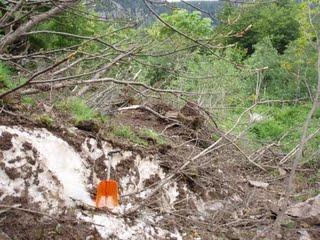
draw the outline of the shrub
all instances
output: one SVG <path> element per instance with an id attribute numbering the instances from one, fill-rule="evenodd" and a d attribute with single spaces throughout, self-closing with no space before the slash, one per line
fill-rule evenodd
<path id="1" fill-rule="evenodd" d="M 36 121 L 37 121 L 45 126 L 49 128 L 53 127 L 54 121 L 50 116 L 46 114 L 41 114 L 43 115 L 40 115 L 36 117 Z"/>
<path id="2" fill-rule="evenodd" d="M 148 128 L 143 128 L 141 132 L 140 133 L 141 137 L 148 138 L 152 139 L 153 140 L 158 144 L 161 145 L 166 144 L 166 141 L 160 134 L 153 130 Z"/>
<path id="3" fill-rule="evenodd" d="M 11 80 L 11 73 L 12 75 L 10 68 L 2 61 L 0 61 L 0 91 L 4 91 L 5 89 L 9 89 L 13 87 L 15 86 Z"/>
<path id="4" fill-rule="evenodd" d="M 130 126 L 117 126 L 119 127 L 115 127 L 114 131 L 113 129 L 113 134 L 116 136 L 128 139 L 130 142 L 143 146 L 148 146 L 148 142 L 146 140 L 142 139 L 132 130 Z"/>
<path id="5" fill-rule="evenodd" d="M 27 97 L 23 96 L 21 99 L 21 103 L 24 105 L 31 106 L 35 106 L 36 102 L 33 98 L 29 97 Z"/>
<path id="6" fill-rule="evenodd" d="M 105 117 L 91 109 L 86 103 L 85 101 L 79 98 L 70 98 L 58 104 L 58 108 L 65 110 L 70 111 L 76 123 L 78 123 L 82 121 L 94 120 L 98 120 L 102 122 L 106 121 Z"/>
<path id="7" fill-rule="evenodd" d="M 277 122 L 271 120 L 267 120 L 269 121 L 262 122 L 255 125 L 251 130 L 259 139 L 268 139 L 273 140 L 277 139 L 281 136 L 284 131 L 284 129 L 282 125 Z"/>

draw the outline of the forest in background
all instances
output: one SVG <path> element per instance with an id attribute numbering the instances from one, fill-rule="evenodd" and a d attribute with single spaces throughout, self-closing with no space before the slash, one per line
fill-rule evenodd
<path id="1" fill-rule="evenodd" d="M 22 54 L 20 58 L 2 57 L 1 68 L 2 92 L 13 87 L 26 78 L 25 73 L 39 69 L 52 61 L 52 56 L 39 64 L 38 59 L 47 52 L 77 52 L 74 62 L 63 74 L 73 75 L 88 72 L 81 80 L 87 80 L 91 78 L 90 72 L 102 70 L 105 65 L 104 60 L 94 56 L 98 54 L 115 55 L 120 53 L 137 52 L 112 68 L 107 71 L 101 71 L 99 77 L 107 76 L 130 81 L 138 72 L 137 81 L 162 89 L 175 89 L 182 92 L 194 92 L 193 100 L 213 112 L 222 128 L 227 129 L 244 109 L 254 103 L 275 100 L 284 102 L 258 105 L 254 111 L 264 116 L 264 120 L 250 125 L 246 131 L 249 137 L 264 143 L 281 140 L 283 149 L 290 150 L 298 142 L 300 134 L 296 129 L 301 126 L 314 98 L 317 85 L 317 52 L 314 48 L 316 37 L 308 16 L 308 2 L 299 3 L 285 0 L 278 3 L 234 4 L 225 3 L 215 20 L 211 15 L 203 17 L 207 10 L 190 12 L 186 10 L 175 8 L 161 15 L 161 19 L 167 23 L 169 27 L 158 21 L 147 27 L 136 27 L 136 22 L 127 20 L 122 22 L 110 20 L 102 21 L 92 7 L 89 16 L 81 14 L 88 9 L 82 4 L 65 13 L 34 26 L 30 33 L 26 33 L 16 41 L 2 50 L 3 54 Z M 311 132 L 317 130 L 320 113 L 318 111 L 313 117 L 315 121 L 310 130 Z M 60 82 L 61 77 L 57 74 L 52 77 L 51 82 Z M 319 146 L 319 137 L 315 137 L 312 146 Z M 144 1 L 136 1 L 139 6 L 131 6 L 131 9 L 140 8 Z M 95 96 L 95 92 L 89 95 L 89 104 Z M 28 18 L 23 18 L 15 24 L 26 22 Z M 211 24 L 216 20 L 221 23 L 215 27 Z M 144 5 L 144 11 L 152 12 Z M 23 59 L 23 54 L 32 57 Z M 8 32 L 5 28 L 2 35 Z M 86 54 L 93 55 L 91 59 Z M 312 158 L 318 158 L 315 153 Z M 92 106 L 97 109 L 101 106 Z M 59 56 L 53 55 L 53 59 Z"/>
<path id="2" fill-rule="evenodd" d="M 270 1 L 244 1 L 236 4 L 232 1 L 222 1 L 216 9 L 207 1 L 193 7 L 191 1 L 186 9 L 181 7 L 184 3 L 165 5 L 156 1 L 78 1 L 74 0 L 53 2 L 21 1 L 15 2 L 2 0 L 0 6 L 0 95 L 2 109 L 28 115 L 29 110 L 44 104 L 71 113 L 74 124 L 81 125 L 83 121 L 92 121 L 103 125 L 120 108 L 140 105 L 145 106 L 154 101 L 161 101 L 181 109 L 186 102 L 192 102 L 208 114 L 211 120 L 205 127 L 209 129 L 218 128 L 224 134 L 212 133 L 209 138 L 214 142 L 225 136 L 231 136 L 251 162 L 260 166 L 259 158 L 250 159 L 255 153 L 272 147 L 282 156 L 279 166 L 290 161 L 293 168 L 302 167 L 313 169 L 316 173 L 306 180 L 312 184 L 319 184 L 320 174 L 320 114 L 319 103 L 320 59 L 320 7 L 318 1 L 296 1 L 292 0 Z M 127 126 L 114 127 L 112 134 L 142 146 L 147 144 Z M 28 116 L 48 127 L 55 125 L 55 116 L 48 113 L 38 113 Z M 320 190 L 311 192 L 308 197 L 318 195 Z M 117 3 L 126 11 L 118 13 Z M 145 20 L 146 15 L 153 17 L 154 21 Z M 130 11 L 125 4 L 130 4 Z M 153 132 L 145 134 L 154 136 Z"/>
<path id="3" fill-rule="evenodd" d="M 102 14 L 102 16 L 109 18 L 132 18 L 144 24 L 148 24 L 155 20 L 155 19 L 146 6 L 142 0 L 132 1 L 121 0 L 121 1 L 104 0 L 99 2 L 95 7 L 96 11 Z M 162 4 L 158 4 L 154 6 L 156 11 L 160 14 L 170 11 L 174 8 L 178 8 L 185 9 L 189 11 L 193 11 L 199 9 L 203 11 L 203 17 L 209 14 L 214 17 L 215 15 L 223 4 L 222 2 L 214 1 L 192 1 L 191 3 L 187 2 L 170 2 L 162 1 Z"/>

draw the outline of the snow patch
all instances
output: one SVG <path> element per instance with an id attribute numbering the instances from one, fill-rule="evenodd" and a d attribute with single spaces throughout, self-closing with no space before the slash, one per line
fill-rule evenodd
<path id="1" fill-rule="evenodd" d="M 98 145 L 96 140 L 92 138 L 86 138 L 81 147 L 84 155 L 85 155 L 89 156 L 92 160 L 96 160 L 102 156 L 103 156 L 103 151 L 100 149 L 99 149 L 97 145 Z"/>
<path id="2" fill-rule="evenodd" d="M 121 240 L 125 240 L 130 239 L 130 240 L 151 239 L 172 239 L 183 240 L 177 228 L 173 233 L 167 230 L 162 229 L 158 227 L 153 227 L 150 225 L 155 225 L 154 217 L 145 217 L 150 215 L 148 213 L 142 215 L 146 216 L 142 219 L 138 219 L 134 221 L 127 219 L 126 220 L 115 216 L 106 215 L 102 214 L 88 215 L 84 215 L 83 213 L 79 213 L 77 217 L 88 222 L 92 222 L 96 227 L 96 228 L 103 239 L 109 239 L 113 236 L 117 236 L 117 239 Z"/>
<path id="3" fill-rule="evenodd" d="M 5 164 L 10 166 L 10 160 L 17 159 L 18 155 L 21 160 L 16 162 L 14 165 L 15 169 L 20 167 L 26 164 L 26 153 L 29 157 L 34 158 L 34 156 L 30 156 L 27 150 L 25 153 L 21 152 L 22 146 L 23 143 L 28 142 L 37 150 L 39 156 L 38 158 L 40 167 L 45 170 L 42 177 L 41 185 L 45 186 L 47 189 L 52 183 L 52 174 L 56 177 L 62 186 L 63 199 L 66 201 L 68 205 L 73 205 L 73 199 L 78 200 L 90 205 L 94 205 L 86 188 L 86 183 L 84 180 L 88 178 L 89 172 L 87 171 L 81 158 L 72 147 L 71 147 L 64 141 L 44 129 L 29 131 L 16 127 L 12 127 L 0 126 L 0 133 L 5 132 L 5 131 L 14 134 L 12 140 L 14 147 L 8 151 L 4 151 L 4 156 Z M 38 196 L 32 196 L 36 198 Z"/>
<path id="4" fill-rule="evenodd" d="M 169 205 L 172 206 L 176 200 L 177 200 L 179 195 L 177 183 L 175 182 L 173 182 L 173 183 L 168 186 L 169 185 L 165 185 L 164 190 L 165 188 L 165 192 L 168 200 Z"/>
<path id="5" fill-rule="evenodd" d="M 86 138 L 81 147 L 81 152 L 79 153 L 65 141 L 44 129 L 37 129 L 31 130 L 27 128 L 0 126 L 0 134 L 7 132 L 12 134 L 12 148 L 2 152 L 3 158 L 0 168 L 0 186 L 1 190 L 0 201 L 8 196 L 23 197 L 26 193 L 29 201 L 38 203 L 41 209 L 52 214 L 58 213 L 66 208 L 76 207 L 78 203 L 93 206 L 94 202 L 91 198 L 88 189 L 91 185 L 92 178 L 95 185 L 97 180 L 91 166 L 92 162 L 107 155 L 108 152 L 114 150 L 108 142 L 101 142 L 102 148 L 94 138 Z M 138 217 L 131 219 L 112 215 L 107 212 L 89 212 L 78 208 L 74 208 L 78 218 L 92 223 L 104 239 L 114 238 L 119 239 L 183 239 L 177 228 L 172 232 L 157 226 L 164 218 L 150 208 L 147 213 L 139 210 Z M 137 207 L 140 203 L 137 199 L 147 197 L 151 189 L 146 190 L 146 181 L 153 182 L 158 179 L 165 179 L 165 174 L 161 168 L 157 159 L 152 156 L 143 158 L 139 155 L 133 158 L 133 152 L 123 151 L 119 154 L 114 154 L 111 164 L 113 172 L 119 163 L 132 158 L 134 167 L 126 171 L 119 180 L 122 195 L 143 191 L 130 198 L 124 198 L 120 207 L 116 212 L 123 213 Z M 172 209 L 179 196 L 178 186 L 176 182 L 166 184 L 163 188 L 163 206 L 168 210 Z M 188 191 L 185 185 L 182 191 Z"/>

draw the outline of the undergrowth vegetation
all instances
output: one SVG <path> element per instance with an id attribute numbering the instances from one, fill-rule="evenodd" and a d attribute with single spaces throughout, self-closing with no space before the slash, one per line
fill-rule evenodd
<path id="1" fill-rule="evenodd" d="M 9 67 L 2 61 L 0 61 L 0 90 L 1 92 L 11 88 L 14 87 L 14 84 L 12 80 L 11 81 L 12 73 Z"/>
<path id="2" fill-rule="evenodd" d="M 57 104 L 58 108 L 71 114 L 76 124 L 83 121 L 96 120 L 102 123 L 106 121 L 106 117 L 104 116 L 100 113 L 95 111 L 86 104 L 86 103 L 83 99 L 77 98 L 69 98 L 65 100 L 58 103 Z"/>
<path id="3" fill-rule="evenodd" d="M 5 189 L 0 194 L 1 236 L 17 239 L 114 239 L 301 239 L 315 233 L 319 236 L 319 223 L 313 224 L 309 218 L 313 213 L 302 209 L 310 209 L 316 198 L 304 203 L 296 214 L 289 213 L 295 201 L 304 201 L 320 193 L 320 32 L 320 0 L 299 1 L 295 0 L 188 1 L 112 0 L 0 1 L 0 186 Z M 214 12 L 199 6 L 215 6 Z M 67 231 L 57 231 L 57 224 Z"/>
<path id="4" fill-rule="evenodd" d="M 256 111 L 264 115 L 266 119 L 253 125 L 250 131 L 254 138 L 258 138 L 264 142 L 277 142 L 281 140 L 281 146 L 284 151 L 289 151 L 297 145 L 300 139 L 301 133 L 302 125 L 307 116 L 307 115 L 311 108 L 311 104 L 296 104 L 298 105 L 277 106 L 269 107 L 265 106 L 261 106 L 257 107 Z M 310 134 L 316 131 L 319 126 L 320 119 L 318 110 L 316 114 L 313 116 L 311 125 L 309 129 Z M 320 136 L 316 136 L 310 143 L 315 150 L 320 144 Z"/>
<path id="5" fill-rule="evenodd" d="M 167 144 L 167 140 L 159 134 L 159 133 L 152 129 L 144 127 L 144 128 L 138 130 L 134 129 L 129 125 L 122 125 L 118 126 L 114 125 L 110 128 L 112 129 L 111 134 L 113 136 L 119 137 L 127 140 L 133 144 L 135 144 L 146 147 L 153 145 L 163 145 Z"/>
<path id="6" fill-rule="evenodd" d="M 33 30 L 38 32 L 29 36 L 30 52 L 36 51 L 43 52 L 56 49 L 74 54 L 69 63 L 75 62 L 73 67 L 65 71 L 65 75 L 86 74 L 104 66 L 118 55 L 136 47 L 138 49 L 133 55 L 111 67 L 100 76 L 130 81 L 131 79 L 161 89 L 172 89 L 192 94 L 190 99 L 207 109 L 212 113 L 220 128 L 224 130 L 230 129 L 243 111 L 254 103 L 272 100 L 283 101 L 288 104 L 259 104 L 253 111 L 264 116 L 263 121 L 252 123 L 247 116 L 241 120 L 241 124 L 234 132 L 239 133 L 245 130 L 245 135 L 254 145 L 280 141 L 281 150 L 287 152 L 299 143 L 302 125 L 310 109 L 316 88 L 317 72 L 317 53 L 314 47 L 316 39 L 315 33 L 310 22 L 307 3 L 287 0 L 279 2 L 248 4 L 235 5 L 225 2 L 217 17 L 219 21 L 213 21 L 212 16 L 196 11 L 173 8 L 160 16 L 163 22 L 155 21 L 148 24 L 137 25 L 124 21 L 102 21 L 93 9 L 86 9 L 85 4 L 79 4 L 75 9 L 38 24 Z M 103 98 L 108 84 L 100 89 L 94 87 L 80 98 L 71 97 L 57 104 L 58 108 L 70 113 L 76 123 L 83 121 L 96 120 L 102 123 L 106 121 L 106 117 L 97 112 L 105 108 Z M 145 138 L 153 139 L 158 145 L 165 142 L 160 135 L 149 129 L 145 129 L 136 134 L 129 127 L 116 127 L 114 134 L 146 146 Z M 2 92 L 23 82 L 10 67 L 2 60 L 0 66 L 0 88 Z M 320 111 L 313 116 L 309 134 L 317 130 Z M 35 71 L 37 65 L 35 60 L 20 63 L 22 67 L 30 68 Z M 319 136 L 315 136 L 308 146 L 314 150 L 319 147 Z M 30 106 L 35 105 L 30 98 L 22 98 L 24 104 Z M 177 108 L 182 106 L 181 101 L 176 101 Z M 88 11 L 88 16 L 76 13 Z M 130 90 L 123 94 L 128 97 Z M 220 22 L 216 26 L 213 22 Z M 85 77 L 81 80 L 90 80 Z"/>
<path id="7" fill-rule="evenodd" d="M 140 138 L 132 129 L 130 126 L 114 126 L 114 128 L 112 132 L 112 134 L 118 137 L 120 137 L 129 140 L 131 143 L 136 144 L 143 146 L 148 146 L 148 142 L 144 139 Z"/>
<path id="8" fill-rule="evenodd" d="M 153 130 L 148 128 L 144 128 L 139 132 L 141 133 L 139 133 L 142 138 L 144 138 L 153 140 L 156 144 L 162 145 L 166 144 L 167 141 L 163 138 L 160 134 Z"/>

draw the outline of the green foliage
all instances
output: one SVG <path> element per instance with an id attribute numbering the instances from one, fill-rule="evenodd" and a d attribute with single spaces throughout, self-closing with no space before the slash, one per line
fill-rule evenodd
<path id="1" fill-rule="evenodd" d="M 11 81 L 12 73 L 9 67 L 2 61 L 0 61 L 0 91 L 4 91 L 5 89 L 9 89 L 14 87 L 15 86 L 13 82 Z"/>
<path id="2" fill-rule="evenodd" d="M 283 145 L 283 150 L 288 151 L 292 149 L 295 145 L 299 143 L 300 139 L 300 134 L 303 122 L 304 122 L 311 107 L 310 104 L 302 105 L 291 105 L 280 107 L 272 106 L 274 107 L 262 106 L 258 107 L 256 111 L 261 112 L 265 115 L 268 116 L 266 120 L 255 124 L 250 130 L 254 137 L 260 140 L 265 141 L 276 141 L 283 137 L 284 137 L 282 141 Z M 316 137 L 311 141 L 310 141 L 308 146 L 311 152 L 316 149 L 317 149 L 320 144 L 320 137 Z M 310 134 L 317 129 L 320 119 L 318 115 L 313 117 L 309 131 Z"/>
<path id="3" fill-rule="evenodd" d="M 217 133 L 213 133 L 211 136 L 211 138 L 213 141 L 217 141 L 220 137 Z"/>
<path id="4" fill-rule="evenodd" d="M 260 98 L 292 99 L 297 98 L 308 98 L 309 96 L 310 86 L 316 87 L 317 81 L 317 76 L 316 65 L 317 57 L 316 52 L 311 45 L 300 38 L 290 43 L 286 51 L 282 55 L 278 54 L 276 49 L 272 45 L 271 38 L 264 38 L 254 46 L 255 52 L 250 57 L 246 59 L 245 63 L 253 69 L 260 69 L 265 67 L 269 68 L 260 73 L 259 77 L 262 81 L 260 89 L 263 94 Z M 251 75 L 250 74 L 246 79 L 248 91 L 252 93 L 255 91 L 257 80 L 257 74 Z"/>
<path id="5" fill-rule="evenodd" d="M 148 142 L 145 140 L 141 138 L 132 130 L 130 126 L 118 126 L 113 130 L 113 134 L 116 136 L 121 137 L 127 139 L 131 142 L 135 144 L 137 144 L 143 146 L 148 146 Z"/>
<path id="6" fill-rule="evenodd" d="M 267 37 L 263 39 L 254 46 L 255 52 L 244 62 L 254 69 L 258 69 L 267 67 L 268 69 L 260 73 L 259 77 L 261 80 L 261 89 L 264 93 L 266 98 L 270 97 L 268 96 L 279 98 L 289 98 L 284 94 L 289 94 L 292 92 L 287 90 L 288 84 L 288 80 L 285 75 L 281 68 L 280 59 L 278 55 L 277 51 L 272 45 L 270 38 Z M 249 89 L 253 92 L 256 87 L 257 78 L 257 74 L 255 74 L 250 76 L 250 77 L 247 81 Z"/>
<path id="7" fill-rule="evenodd" d="M 105 117 L 91 109 L 86 103 L 85 101 L 79 98 L 70 98 L 58 104 L 57 107 L 63 110 L 69 111 L 72 115 L 72 116 L 77 124 L 78 123 L 82 121 L 97 120 L 101 122 L 103 122 L 106 120 Z"/>
<path id="8" fill-rule="evenodd" d="M 13 69 L 8 66 L 5 62 L 1 61 L 0 62 L 0 93 L 16 87 L 17 86 L 24 83 L 26 80 L 26 79 L 21 77 L 17 78 L 18 77 L 14 76 L 15 72 Z"/>
<path id="9" fill-rule="evenodd" d="M 309 91 L 315 92 L 314 91 L 317 84 L 317 70 L 316 66 L 317 58 L 317 53 L 312 43 L 308 40 L 304 39 L 304 37 L 302 37 L 289 44 L 288 48 L 285 52 L 281 57 L 280 61 L 281 65 L 281 69 L 286 76 L 289 81 L 287 81 L 286 91 L 291 94 L 292 97 L 301 98 L 305 97 L 309 97 Z"/>
<path id="10" fill-rule="evenodd" d="M 181 70 L 182 72 L 188 63 L 188 59 L 192 59 L 194 53 L 198 52 L 201 47 L 193 47 L 181 52 L 177 52 L 174 54 L 170 54 L 159 57 L 147 57 L 144 59 L 148 66 L 139 66 L 139 68 L 144 70 L 141 75 L 147 83 L 153 85 L 157 84 L 163 87 L 168 87 L 172 81 L 175 81 Z M 213 32 L 211 19 L 203 18 L 199 12 L 189 12 L 185 10 L 178 9 L 169 14 L 166 13 L 161 15 L 162 19 L 179 31 L 195 39 L 209 39 Z M 145 38 L 150 39 L 153 43 L 150 49 L 157 49 L 157 52 L 173 52 L 180 48 L 184 48 L 190 46 L 190 40 L 184 37 L 162 23 L 158 21 L 154 23 L 151 27 L 145 29 L 146 34 Z"/>
<path id="11" fill-rule="evenodd" d="M 316 175 L 311 176 L 308 178 L 308 182 L 311 184 L 316 184 L 320 182 L 320 170 L 319 170 L 314 174 Z M 320 190 L 318 190 L 317 192 L 319 195 L 320 191 Z"/>
<path id="12" fill-rule="evenodd" d="M 164 57 L 162 58 L 147 58 L 146 61 L 151 66 L 143 66 L 143 78 L 146 79 L 147 83 L 153 86 L 157 84 L 162 83 L 167 86 L 172 80 L 176 79 L 176 76 L 172 73 L 176 70 L 174 69 L 179 66 L 179 62 L 173 63 L 171 57 Z"/>
<path id="13" fill-rule="evenodd" d="M 45 30 L 57 32 L 68 33 L 76 35 L 85 36 L 94 36 L 97 34 L 101 33 L 104 28 L 103 24 L 99 21 L 89 20 L 85 15 L 77 13 L 77 10 L 81 11 L 85 10 L 83 5 L 78 5 L 76 10 L 71 11 L 67 11 L 63 14 L 56 17 L 37 26 L 36 30 Z M 57 34 L 44 33 L 44 34 L 31 35 L 30 40 L 33 48 L 39 49 L 50 49 L 61 48 L 75 45 L 80 44 L 83 40 L 76 37 L 68 36 L 64 36 Z M 94 12 L 91 13 L 94 15 Z"/>
<path id="14" fill-rule="evenodd" d="M 54 119 L 49 116 L 48 114 L 40 114 L 42 115 L 38 115 L 36 118 L 36 121 L 40 123 L 49 128 L 52 128 L 54 123 Z"/>
<path id="15" fill-rule="evenodd" d="M 21 102 L 23 105 L 30 106 L 35 106 L 36 104 L 36 102 L 33 98 L 24 96 L 21 98 Z"/>
<path id="16" fill-rule="evenodd" d="M 201 13 L 197 11 L 190 13 L 186 10 L 183 9 L 173 10 L 172 14 L 166 14 L 168 13 L 161 14 L 161 18 L 176 29 L 191 37 L 195 37 L 196 39 L 209 37 L 212 32 L 212 23 L 211 19 L 207 18 L 202 18 Z M 162 40 L 171 36 L 178 34 L 170 28 L 166 26 L 162 23 L 156 23 L 148 30 L 149 34 L 153 37 L 159 40 Z"/>
<path id="17" fill-rule="evenodd" d="M 284 132 L 284 127 L 280 124 L 271 120 L 267 121 L 265 121 L 261 123 L 255 125 L 251 130 L 251 132 L 255 134 L 259 139 L 267 139 L 271 140 L 275 139 L 275 140 L 279 139 Z"/>
<path id="18" fill-rule="evenodd" d="M 226 32 L 233 31 L 234 33 L 238 33 L 242 32 L 250 26 L 253 26 L 246 33 L 236 35 L 228 40 L 228 43 L 236 43 L 243 48 L 247 50 L 249 54 L 253 54 L 253 46 L 267 36 L 271 39 L 273 46 L 279 53 L 283 53 L 289 43 L 299 37 L 299 23 L 295 17 L 297 13 L 296 7 L 297 9 L 296 3 L 288 1 L 287 4 L 283 5 L 274 3 L 268 4 L 244 4 L 244 6 L 231 8 L 230 6 L 223 12 L 227 15 L 221 15 L 221 22 L 227 22 L 231 19 L 234 19 L 234 23 L 228 26 Z"/>
<path id="19" fill-rule="evenodd" d="M 204 95 L 202 99 L 203 104 L 210 105 L 223 103 L 232 105 L 235 104 L 240 104 L 243 102 L 242 97 L 246 95 L 244 81 L 242 81 L 242 72 L 232 63 L 234 59 L 241 58 L 241 52 L 236 49 L 228 49 L 224 52 L 216 52 L 216 55 L 221 56 L 218 60 L 216 56 L 208 55 L 204 55 L 199 52 L 195 52 L 186 59 L 186 63 L 178 77 L 170 82 L 170 88 L 179 89 L 188 92 L 212 93 L 210 98 Z"/>

